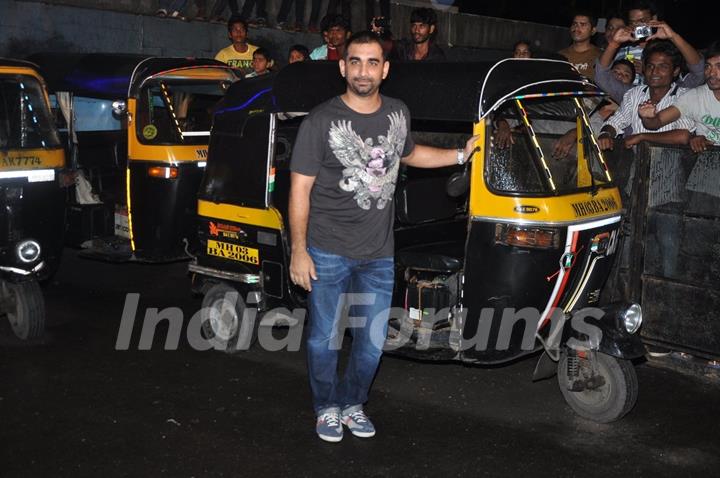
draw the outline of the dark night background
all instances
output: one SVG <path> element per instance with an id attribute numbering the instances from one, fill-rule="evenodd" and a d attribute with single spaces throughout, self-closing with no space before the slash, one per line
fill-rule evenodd
<path id="1" fill-rule="evenodd" d="M 453 3 L 460 8 L 460 12 L 564 26 L 569 26 L 573 10 L 580 9 L 592 11 L 600 18 L 612 11 L 622 11 L 631 1 L 615 0 L 580 1 L 576 0 L 555 0 L 528 2 L 475 0 L 457 0 Z M 720 8 L 717 3 L 709 1 L 687 0 L 660 0 L 655 2 L 659 11 L 659 18 L 666 21 L 676 31 L 697 48 L 704 48 L 712 41 L 720 38 L 718 26 L 720 22 Z"/>

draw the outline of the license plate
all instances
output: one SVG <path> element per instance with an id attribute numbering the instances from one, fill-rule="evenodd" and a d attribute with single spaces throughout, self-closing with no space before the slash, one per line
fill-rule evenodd
<path id="1" fill-rule="evenodd" d="M 256 265 L 259 265 L 259 253 L 258 249 L 248 247 L 214 240 L 208 240 L 207 249 L 207 254 L 212 256 L 224 258 Z"/>

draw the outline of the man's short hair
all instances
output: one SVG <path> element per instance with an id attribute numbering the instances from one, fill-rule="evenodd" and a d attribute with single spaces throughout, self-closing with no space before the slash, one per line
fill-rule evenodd
<path id="1" fill-rule="evenodd" d="M 263 56 L 268 62 L 272 61 L 272 58 L 270 54 L 269 50 L 263 47 L 259 47 L 253 52 L 253 56 L 254 58 L 257 54 L 259 56 Z"/>
<path id="2" fill-rule="evenodd" d="M 585 10 L 578 10 L 574 12 L 572 19 L 574 20 L 574 18 L 579 16 L 586 17 L 588 18 L 590 23 L 593 28 L 595 28 L 597 24 L 597 18 L 592 12 Z"/>
<path id="3" fill-rule="evenodd" d="M 612 66 L 611 67 L 611 71 L 615 66 L 619 65 L 623 65 L 627 66 L 630 70 L 631 74 L 631 84 L 634 83 L 636 75 L 635 67 L 633 63 L 629 60 L 625 58 L 621 58 L 613 62 Z"/>
<path id="4" fill-rule="evenodd" d="M 624 21 L 625 23 L 626 19 L 624 15 L 618 11 L 611 11 L 605 14 L 606 22 L 607 20 L 606 25 L 613 19 L 615 18 L 620 19 Z"/>
<path id="5" fill-rule="evenodd" d="M 704 56 L 706 61 L 707 60 L 711 58 L 720 56 L 720 40 L 716 40 L 711 43 L 705 50 Z"/>
<path id="6" fill-rule="evenodd" d="M 309 50 L 305 45 L 299 44 L 295 44 L 290 47 L 288 51 L 288 56 L 294 51 L 296 51 L 304 56 L 305 59 L 308 59 L 310 54 Z"/>
<path id="7" fill-rule="evenodd" d="M 242 24 L 246 31 L 248 30 L 248 24 L 246 20 L 241 16 L 239 14 L 235 14 L 230 17 L 228 21 L 227 26 L 228 32 L 232 31 L 233 25 L 238 23 Z"/>
<path id="8" fill-rule="evenodd" d="M 681 53 L 675 45 L 669 40 L 659 39 L 655 39 L 647 42 L 642 55 L 643 67 L 653 53 L 659 53 L 667 55 L 671 60 L 673 68 L 682 67 L 684 66 L 684 59 Z"/>
<path id="9" fill-rule="evenodd" d="M 421 23 L 429 25 L 437 25 L 437 15 L 434 9 L 428 8 L 417 8 L 412 11 L 410 17 L 410 23 Z"/>
<path id="10" fill-rule="evenodd" d="M 361 31 L 352 35 L 347 41 L 345 45 L 344 58 L 347 61 L 349 50 L 351 45 L 356 44 L 369 44 L 373 43 L 378 45 L 382 51 L 384 47 L 380 38 L 376 33 L 369 31 Z"/>
<path id="11" fill-rule="evenodd" d="M 632 10 L 645 10 L 650 12 L 651 16 L 657 15 L 658 11 L 657 7 L 655 3 L 649 0 L 634 0 L 627 5 L 625 9 L 625 21 L 629 22 L 628 14 Z"/>
<path id="12" fill-rule="evenodd" d="M 326 15 L 321 21 L 321 32 L 328 32 L 331 28 L 338 27 L 342 28 L 346 31 L 350 31 L 350 26 L 348 21 L 343 15 L 338 14 L 334 15 Z"/>

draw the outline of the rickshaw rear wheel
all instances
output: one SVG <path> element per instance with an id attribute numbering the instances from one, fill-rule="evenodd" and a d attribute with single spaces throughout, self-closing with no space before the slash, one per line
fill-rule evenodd
<path id="1" fill-rule="evenodd" d="M 633 364 L 628 360 L 616 358 L 599 352 L 595 354 L 597 374 L 603 383 L 599 386 L 578 391 L 571 390 L 571 382 L 568 371 L 568 353 L 563 353 L 558 365 L 558 381 L 560 389 L 566 401 L 575 412 L 582 417 L 600 423 L 608 423 L 618 420 L 628 413 L 636 403 L 638 391 L 638 385 L 637 376 Z M 584 367 L 592 367 L 587 359 L 578 359 L 585 362 Z"/>
<path id="2" fill-rule="evenodd" d="M 257 339 L 256 314 L 246 314 L 247 308 L 245 302 L 237 289 L 225 283 L 215 283 L 207 288 L 202 302 L 201 323 L 201 329 L 204 336 L 217 350 L 221 350 L 227 353 L 234 353 L 249 349 Z"/>
<path id="3" fill-rule="evenodd" d="M 31 280 L 17 283 L 2 281 L 1 289 L 2 299 L 5 304 L 6 314 L 14 334 L 21 340 L 31 340 L 39 338 L 45 333 L 45 306 L 41 288 L 37 281 Z"/>

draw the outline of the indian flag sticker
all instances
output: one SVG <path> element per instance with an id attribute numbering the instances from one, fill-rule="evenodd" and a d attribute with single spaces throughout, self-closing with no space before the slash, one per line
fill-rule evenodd
<path id="1" fill-rule="evenodd" d="M 268 189 L 269 193 L 274 191 L 275 183 L 275 175 L 276 171 L 274 167 L 272 167 L 270 173 L 268 183 Z"/>

